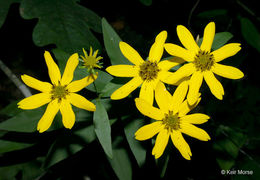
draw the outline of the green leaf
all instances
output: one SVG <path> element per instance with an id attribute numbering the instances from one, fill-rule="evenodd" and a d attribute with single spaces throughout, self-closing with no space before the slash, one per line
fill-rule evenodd
<path id="1" fill-rule="evenodd" d="M 15 165 L 11 166 L 4 167 L 0 167 L 0 179 L 3 180 L 11 180 L 18 179 L 16 176 L 19 172 L 22 180 L 39 179 L 40 175 L 45 171 L 41 168 L 42 160 L 43 159 L 38 158 L 38 159 L 25 163 Z"/>
<path id="2" fill-rule="evenodd" d="M 152 0 L 139 0 L 143 5 L 147 6 L 151 6 L 152 4 Z"/>
<path id="3" fill-rule="evenodd" d="M 113 143 L 113 159 L 108 159 L 113 169 L 119 180 L 132 180 L 132 168 L 128 153 L 127 153 L 126 149 L 116 146 L 122 141 L 122 137 L 118 136 L 117 137 Z"/>
<path id="4" fill-rule="evenodd" d="M 44 112 L 46 106 L 44 106 L 42 107 L 37 109 L 31 110 L 25 110 L 22 112 L 11 118 L 4 121 L 0 123 L 0 129 L 3 130 L 13 131 L 22 132 L 32 132 L 36 131 L 37 126 L 38 122 L 41 118 Z"/>
<path id="5" fill-rule="evenodd" d="M 95 87 L 93 83 L 86 87 L 86 89 L 87 89 L 94 92 L 97 90 L 98 93 L 102 92 L 104 88 L 107 84 L 112 78 L 112 76 L 105 72 L 97 69 L 96 72 L 98 72 L 98 78 L 94 81 L 95 85 Z M 54 49 L 52 51 L 58 61 L 59 67 L 62 74 L 64 70 L 68 59 L 70 56 L 69 54 L 60 49 Z M 74 74 L 74 80 L 78 80 L 83 78 L 89 75 L 87 69 L 83 68 L 81 68 L 78 66 L 75 71 Z"/>
<path id="6" fill-rule="evenodd" d="M 1 0 L 0 3 L 0 8 L 1 6 L 0 13 L 0 29 L 4 23 L 9 10 L 9 6 L 10 8 L 11 4 L 16 3 L 22 1 L 20 0 Z"/>
<path id="7" fill-rule="evenodd" d="M 56 140 L 52 145 L 47 155 L 44 163 L 44 167 L 48 168 L 66 159 L 72 155 L 78 152 L 82 149 L 88 144 L 95 140 L 94 126 L 90 124 L 90 126 L 85 127 L 75 131 L 76 132 L 72 132 L 72 130 L 68 130 L 63 132 Z"/>
<path id="8" fill-rule="evenodd" d="M 214 50 L 218 49 L 226 44 L 233 36 L 231 33 L 227 32 L 218 32 L 220 33 L 216 33 L 214 39 L 212 46 L 212 50 Z"/>
<path id="9" fill-rule="evenodd" d="M 213 10 L 205 11 L 198 14 L 197 16 L 201 18 L 206 18 L 208 19 L 213 18 L 217 16 L 226 16 L 227 14 L 227 10 L 225 9 L 215 9 Z"/>
<path id="10" fill-rule="evenodd" d="M 240 19 L 241 27 L 241 32 L 244 38 L 247 42 L 249 44 L 255 48 L 256 48 L 259 53 L 260 51 L 260 36 L 259 32 L 254 24 L 247 18 L 242 18 Z"/>
<path id="11" fill-rule="evenodd" d="M 216 133 L 218 138 L 217 139 L 213 144 L 213 149 L 217 152 L 217 156 L 216 158 L 218 163 L 221 168 L 227 170 L 231 168 L 234 164 L 239 152 L 240 148 L 243 146 L 247 139 L 245 135 L 230 128 L 226 126 L 222 126 L 222 124 L 217 130 L 217 132 Z"/>
<path id="12" fill-rule="evenodd" d="M 23 149 L 27 147 L 32 146 L 32 144 L 22 143 L 10 141 L 0 140 L 0 153 L 3 153 L 16 150 Z"/>
<path id="13" fill-rule="evenodd" d="M 93 34 L 90 29 L 97 32 L 101 32 L 101 21 L 100 17 L 90 10 L 76 3 L 79 0 L 62 0 L 64 1 L 56 0 L 23 0 L 21 4 L 20 10 L 22 18 L 28 19 L 39 18 L 38 22 L 34 29 L 33 34 L 33 40 L 36 45 L 41 47 L 46 45 L 55 44 L 59 48 L 67 52 L 71 53 L 76 52 L 80 52 L 83 47 L 88 50 L 91 45 L 95 49 L 100 49 L 101 47 L 100 43 Z"/>
<path id="14" fill-rule="evenodd" d="M 95 132 L 101 145 L 108 157 L 112 158 L 113 156 L 112 149 L 111 130 L 109 119 L 105 108 L 101 102 L 99 101 L 101 100 L 96 100 L 96 111 L 94 112 L 93 121 L 95 129 Z"/>
<path id="15" fill-rule="evenodd" d="M 136 159 L 139 166 L 140 168 L 145 162 L 146 154 L 146 150 L 144 149 L 139 141 L 135 139 L 135 133 L 143 124 L 141 119 L 134 119 L 136 120 L 131 120 L 124 129 L 125 134 L 131 150 L 133 153 Z"/>
<path id="16" fill-rule="evenodd" d="M 213 51 L 217 49 L 218 49 L 226 44 L 233 36 L 231 33 L 227 32 L 218 32 L 220 33 L 216 33 L 213 41 L 212 48 Z M 200 46 L 203 40 L 203 38 L 200 38 L 198 42 L 199 47 Z"/>
<path id="17" fill-rule="evenodd" d="M 15 101 L 11 103 L 4 108 L 0 110 L 0 114 L 3 115 L 10 117 L 12 117 L 23 111 L 23 110 L 18 108 L 17 103 L 20 101 Z"/>
<path id="18" fill-rule="evenodd" d="M 114 30 L 109 24 L 105 18 L 102 18 L 102 28 L 104 43 L 107 53 L 111 61 L 112 66 L 113 65 L 122 64 L 131 64 L 123 55 L 119 47 L 119 42 L 122 41 L 115 31 Z"/>

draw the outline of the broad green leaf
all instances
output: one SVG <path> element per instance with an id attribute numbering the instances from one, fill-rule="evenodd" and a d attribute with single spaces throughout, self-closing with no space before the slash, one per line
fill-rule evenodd
<path id="1" fill-rule="evenodd" d="M 0 114 L 3 115 L 10 117 L 12 117 L 23 111 L 24 110 L 19 109 L 17 105 L 17 103 L 20 101 L 15 101 L 11 103 L 4 108 L 0 110 Z"/>
<path id="2" fill-rule="evenodd" d="M 112 149 L 111 130 L 109 119 L 105 108 L 98 98 L 95 103 L 96 105 L 96 110 L 94 113 L 93 120 L 95 131 L 96 134 L 101 145 L 108 157 L 112 158 L 113 156 Z"/>
<path id="3" fill-rule="evenodd" d="M 136 159 L 139 166 L 140 168 L 145 162 L 146 154 L 146 150 L 144 149 L 139 141 L 135 139 L 135 133 L 143 124 L 141 119 L 135 119 L 128 123 L 126 127 L 125 125 L 124 131 L 129 145 L 131 150 L 133 153 Z"/>
<path id="4" fill-rule="evenodd" d="M 240 19 L 241 27 L 241 32 L 243 36 L 247 42 L 249 44 L 258 50 L 259 53 L 260 51 L 260 36 L 259 32 L 254 24 L 247 18 L 242 18 Z"/>
<path id="5" fill-rule="evenodd" d="M 39 177 L 44 173 L 44 171 L 41 167 L 42 161 L 42 159 L 38 158 L 38 159 L 28 162 L 20 164 L 9 166 L 4 167 L 0 167 L 0 179 L 3 180 L 10 180 L 19 179 L 15 176 L 19 173 L 21 173 L 21 179 L 23 180 L 40 179 Z"/>
<path id="6" fill-rule="evenodd" d="M 62 133 L 56 140 L 52 145 L 47 155 L 44 163 L 44 167 L 48 168 L 63 160 L 67 159 L 67 158 L 83 149 L 85 146 L 95 140 L 94 126 L 90 124 L 90 126 L 85 127 L 75 131 L 76 132 L 71 132 L 74 130 L 69 130 Z"/>
<path id="7" fill-rule="evenodd" d="M 110 82 L 107 82 L 107 83 L 102 90 L 101 95 L 101 97 L 110 97 L 113 92 L 122 86 L 129 81 L 129 78 L 118 78 L 117 77 L 113 78 Z"/>
<path id="8" fill-rule="evenodd" d="M 223 16 L 227 15 L 227 10 L 225 9 L 215 9 L 213 10 L 205 11 L 198 14 L 197 16 L 203 18 L 207 18 L 207 19 L 211 18 L 215 18 L 217 16 Z"/>
<path id="9" fill-rule="evenodd" d="M 38 22 L 34 29 L 33 34 L 33 40 L 36 45 L 41 47 L 46 45 L 55 44 L 59 48 L 67 52 L 71 53 L 76 52 L 80 52 L 83 48 L 87 49 L 91 46 L 95 48 L 100 49 L 101 45 L 91 31 L 101 32 L 101 20 L 99 16 L 92 11 L 76 3 L 79 0 L 62 0 L 64 1 L 56 0 L 23 0 L 21 4 L 20 11 L 22 17 L 26 19 L 31 19 L 38 18 Z"/>
<path id="10" fill-rule="evenodd" d="M 233 36 L 231 33 L 227 32 L 218 32 L 220 33 L 216 33 L 214 39 L 212 46 L 212 50 L 214 50 L 218 49 L 227 43 Z"/>
<path id="11" fill-rule="evenodd" d="M 150 0 L 139 0 L 143 5 L 148 6 L 152 5 L 152 2 L 154 1 Z"/>
<path id="12" fill-rule="evenodd" d="M 226 170 L 231 168 L 234 164 L 237 157 L 240 149 L 244 144 L 246 141 L 246 137 L 245 135 L 230 128 L 226 126 L 220 126 L 217 130 L 216 135 L 217 133 L 218 137 L 217 139 L 213 144 L 213 149 L 217 152 L 218 156 L 216 158 L 218 163 L 221 168 Z"/>
<path id="13" fill-rule="evenodd" d="M 213 41 L 212 48 L 213 51 L 220 48 L 221 47 L 227 43 L 233 36 L 231 33 L 227 32 L 218 32 L 220 33 L 216 33 Z M 199 39 L 198 44 L 199 45 L 201 45 L 202 41 L 203 41 L 203 37 Z"/>
<path id="14" fill-rule="evenodd" d="M 11 131 L 24 132 L 32 132 L 36 131 L 37 126 L 38 122 L 44 113 L 45 108 L 46 106 L 43 107 L 31 110 L 25 110 L 22 112 L 11 118 L 4 121 L 0 123 L 0 129 L 3 130 Z"/>
<path id="15" fill-rule="evenodd" d="M 101 70 L 97 69 L 96 72 L 98 72 L 98 78 L 94 81 L 95 85 L 93 83 L 85 88 L 89 90 L 95 92 L 97 91 L 98 93 L 102 92 L 104 88 L 107 84 L 112 78 L 112 76 L 105 72 Z M 58 62 L 61 73 L 63 73 L 64 70 L 68 59 L 70 56 L 71 55 L 59 49 L 55 49 L 51 52 L 53 52 Z M 83 78 L 89 75 L 87 69 L 83 68 L 81 68 L 78 66 L 75 71 L 74 74 L 74 80 L 78 80 Z"/>
<path id="16" fill-rule="evenodd" d="M 132 180 L 132 168 L 130 159 L 126 149 L 116 146 L 122 141 L 122 137 L 118 136 L 117 137 L 113 143 L 113 159 L 108 159 L 113 169 L 119 180 Z"/>
<path id="17" fill-rule="evenodd" d="M 115 31 L 114 30 L 109 24 L 105 18 L 102 18 L 102 28 L 104 43 L 107 53 L 111 61 L 112 66 L 113 65 L 122 64 L 131 64 L 123 55 L 120 50 L 119 46 L 119 42 L 122 41 Z"/>
<path id="18" fill-rule="evenodd" d="M 9 10 L 9 8 L 11 4 L 20 2 L 22 0 L 0 0 L 0 8 L 1 6 L 0 13 L 0 29 L 4 23 Z"/>
<path id="19" fill-rule="evenodd" d="M 22 149 L 27 147 L 32 146 L 32 144 L 22 143 L 10 141 L 2 140 L 0 140 L 0 153 L 3 153 L 16 150 Z"/>

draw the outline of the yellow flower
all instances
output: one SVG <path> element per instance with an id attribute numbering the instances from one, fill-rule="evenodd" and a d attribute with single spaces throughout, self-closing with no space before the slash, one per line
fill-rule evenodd
<path id="1" fill-rule="evenodd" d="M 83 47 L 83 50 L 84 56 L 81 55 L 80 57 L 82 58 L 83 62 L 83 67 L 87 68 L 87 69 L 90 73 L 94 74 L 94 68 L 100 68 L 98 69 L 102 68 L 101 63 L 100 65 L 99 60 L 103 59 L 103 57 L 99 56 L 97 58 L 98 51 L 97 49 L 94 53 L 92 47 L 90 47 L 90 49 L 89 56 Z"/>
<path id="2" fill-rule="evenodd" d="M 211 48 L 213 41 L 215 33 L 215 22 L 211 22 L 205 27 L 203 41 L 200 47 L 197 44 L 188 29 L 181 25 L 177 26 L 177 33 L 179 38 L 185 49 L 177 45 L 168 43 L 165 44 L 165 48 L 168 53 L 174 56 L 180 57 L 189 62 L 183 66 L 176 71 L 172 76 L 168 78 L 167 83 L 174 83 L 184 77 L 191 76 L 189 86 L 189 91 L 187 97 L 189 104 L 193 105 L 196 101 L 197 95 L 201 86 L 204 77 L 206 82 L 209 87 L 212 94 L 217 98 L 221 100 L 223 99 L 224 91 L 223 87 L 219 81 L 216 78 L 213 73 L 226 78 L 233 79 L 240 79 L 245 75 L 240 70 L 234 67 L 220 64 L 218 63 L 226 58 L 227 58 L 236 54 L 241 48 L 239 43 L 231 43 L 227 44 L 220 48 L 212 52 L 211 53 Z"/>
<path id="3" fill-rule="evenodd" d="M 149 139 L 158 133 L 152 153 L 156 159 L 160 157 L 163 153 L 168 143 L 169 138 L 170 136 L 174 145 L 179 151 L 185 159 L 190 160 L 190 156 L 192 156 L 192 154 L 189 146 L 181 134 L 183 133 L 203 141 L 207 141 L 211 139 L 208 134 L 203 130 L 193 125 L 194 124 L 201 124 L 207 122 L 209 116 L 200 113 L 196 113 L 188 115 L 187 114 L 189 111 L 196 107 L 200 100 L 200 97 L 198 100 L 193 106 L 188 105 L 187 100 L 184 101 L 185 96 L 187 91 L 188 85 L 187 81 L 180 84 L 176 89 L 173 96 L 167 91 L 163 83 L 158 83 L 155 92 L 155 98 L 159 108 L 154 107 L 141 98 L 136 98 L 135 102 L 138 109 L 142 114 L 156 120 L 156 121 L 150 124 L 144 126 L 137 130 L 135 134 L 135 138 L 140 141 Z"/>
<path id="4" fill-rule="evenodd" d="M 163 31 L 158 34 L 153 45 L 150 50 L 148 60 L 144 61 L 137 51 L 132 48 L 131 46 L 124 42 L 120 42 L 119 45 L 120 49 L 123 54 L 128 60 L 135 65 L 114 65 L 107 68 L 106 71 L 115 76 L 122 77 L 134 77 L 130 81 L 118 89 L 111 95 L 111 99 L 115 100 L 124 98 L 128 96 L 134 90 L 141 85 L 140 98 L 144 99 L 151 104 L 153 103 L 154 95 L 154 90 L 158 82 L 162 81 L 163 83 L 172 73 L 168 71 L 173 67 L 183 62 L 179 59 L 178 61 L 166 60 L 160 62 L 163 52 L 164 48 L 164 44 L 167 37 L 167 31 Z"/>
<path id="5" fill-rule="evenodd" d="M 75 93 L 79 91 L 93 82 L 97 77 L 96 75 L 88 76 L 80 80 L 75 81 L 71 82 L 73 79 L 73 75 L 76 68 L 79 62 L 77 53 L 73 54 L 68 60 L 62 77 L 59 69 L 57 65 L 52 58 L 49 52 L 45 51 L 44 55 L 45 59 L 48 69 L 49 76 L 52 83 L 44 82 L 38 80 L 34 78 L 27 75 L 22 75 L 21 77 L 24 83 L 30 87 L 42 92 L 37 94 L 26 98 L 22 100 L 18 103 L 18 107 L 22 109 L 34 109 L 39 107 L 45 104 L 49 103 L 45 112 L 41 119 L 39 121 L 37 126 L 37 130 L 41 133 L 45 131 L 50 127 L 55 116 L 58 113 L 59 109 L 62 115 L 62 119 L 63 125 L 67 128 L 71 129 L 75 122 L 75 115 L 72 109 L 71 104 L 77 107 L 90 111 L 95 111 L 96 109 L 95 105 L 91 102 L 86 99 L 82 96 Z"/>

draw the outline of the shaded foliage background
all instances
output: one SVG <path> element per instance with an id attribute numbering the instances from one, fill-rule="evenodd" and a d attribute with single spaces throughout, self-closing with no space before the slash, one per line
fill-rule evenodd
<path id="1" fill-rule="evenodd" d="M 96 94 L 94 86 L 87 87 L 82 94 L 96 103 L 98 110 L 93 114 L 75 108 L 77 122 L 71 131 L 63 129 L 60 123 L 60 114 L 55 119 L 51 131 L 41 134 L 35 132 L 37 123 L 46 107 L 30 111 L 24 111 L 17 109 L 16 102 L 24 97 L 9 78 L 0 70 L 0 99 L 0 179 L 83 179 L 88 177 L 92 179 L 191 179 L 260 179 L 260 136 L 259 132 L 260 122 L 259 70 L 260 36 L 259 32 L 260 22 L 259 6 L 256 1 L 229 0 L 211 1 L 202 0 L 198 1 L 144 0 L 125 1 L 49 0 L 0 0 L 0 39 L 1 43 L 0 58 L 12 71 L 16 75 L 27 74 L 44 81 L 49 81 L 47 70 L 43 57 L 44 50 L 51 51 L 62 70 L 69 55 L 74 52 L 82 53 L 81 48 L 89 49 L 89 45 L 99 50 L 104 58 L 104 66 L 96 83 L 98 92 Z M 202 101 L 196 110 L 212 116 L 209 122 L 202 126 L 209 134 L 212 140 L 208 142 L 201 142 L 185 136 L 191 148 L 193 154 L 191 162 L 184 160 L 170 142 L 161 160 L 155 161 L 151 153 L 152 145 L 150 141 L 139 143 L 133 137 L 133 133 L 143 124 L 150 121 L 137 111 L 133 99 L 139 94 L 135 92 L 128 98 L 117 101 L 112 101 L 108 98 L 112 91 L 122 84 L 122 79 L 116 79 L 103 72 L 105 68 L 111 64 L 126 62 L 123 56 L 118 51 L 117 42 L 121 39 L 131 45 L 145 58 L 147 55 L 156 35 L 163 30 L 168 30 L 167 42 L 180 44 L 176 34 L 176 26 L 181 24 L 190 29 L 194 36 L 202 36 L 204 28 L 209 21 L 214 21 L 216 25 L 216 32 L 230 32 L 229 37 L 219 36 L 230 42 L 238 42 L 242 44 L 242 50 L 235 56 L 224 61 L 223 64 L 231 65 L 237 67 L 243 71 L 246 76 L 241 80 L 230 80 L 219 78 L 225 89 L 225 95 L 222 102 L 214 98 L 204 84 L 202 88 Z M 224 175 L 220 173 L 221 169 L 252 170 L 254 175 Z M 110 134 L 109 126 L 104 127 L 99 123 L 101 118 L 107 124 L 111 124 L 111 135 L 102 144 L 103 128 L 107 128 L 105 132 Z M 82 69 L 78 69 L 75 73 L 75 80 L 88 74 Z"/>

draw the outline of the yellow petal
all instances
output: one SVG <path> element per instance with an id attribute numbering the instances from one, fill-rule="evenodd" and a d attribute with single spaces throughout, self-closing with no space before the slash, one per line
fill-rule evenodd
<path id="1" fill-rule="evenodd" d="M 167 71 L 176 66 L 185 62 L 182 58 L 177 57 L 173 57 L 173 58 L 166 60 L 160 61 L 158 64 L 159 69 Z"/>
<path id="2" fill-rule="evenodd" d="M 88 111 L 96 111 L 96 106 L 91 102 L 82 96 L 78 94 L 74 93 L 70 93 L 69 97 L 68 98 L 70 103 L 75 106 L 79 108 L 84 109 Z"/>
<path id="3" fill-rule="evenodd" d="M 75 122 L 75 115 L 72 109 L 71 105 L 68 100 L 63 99 L 61 104 L 60 107 L 60 111 L 62 115 L 62 121 L 65 128 L 71 129 L 73 126 Z"/>
<path id="4" fill-rule="evenodd" d="M 189 157 L 193 155 L 192 154 L 189 146 L 183 137 L 180 131 L 177 131 L 173 130 L 171 134 L 171 139 L 174 145 L 179 151 L 184 158 L 188 160 L 192 159 Z"/>
<path id="5" fill-rule="evenodd" d="M 50 102 L 47 107 L 45 112 L 41 119 L 39 121 L 37 126 L 37 130 L 41 133 L 47 130 L 51 125 L 55 116 L 59 110 L 60 104 L 57 99 L 55 100 Z"/>
<path id="6" fill-rule="evenodd" d="M 30 87 L 40 91 L 43 92 L 49 92 L 51 91 L 53 86 L 51 86 L 53 85 L 47 82 L 43 82 L 32 77 L 27 75 L 22 75 L 21 78 L 26 85 Z"/>
<path id="7" fill-rule="evenodd" d="M 194 138 L 198 139 L 202 141 L 206 141 L 210 140 L 210 138 L 206 131 L 191 124 L 186 122 L 182 122 L 181 124 L 181 128 L 180 130 L 181 132 L 186 134 Z"/>
<path id="8" fill-rule="evenodd" d="M 212 52 L 213 55 L 216 62 L 219 62 L 225 59 L 234 55 L 238 52 L 239 52 L 241 48 L 240 45 L 242 44 L 238 43 L 230 43 L 228 44 L 227 44 L 220 48 Z"/>
<path id="9" fill-rule="evenodd" d="M 50 102 L 51 100 L 51 95 L 48 93 L 38 93 L 40 94 L 36 94 L 31 96 L 24 99 L 19 102 L 18 103 L 18 108 L 25 109 L 34 109 L 44 105 Z"/>
<path id="10" fill-rule="evenodd" d="M 137 130 L 135 134 L 135 138 L 138 140 L 143 141 L 141 140 L 146 140 L 151 138 L 163 129 L 164 127 L 160 121 L 158 122 L 159 121 L 155 122 L 154 122 L 150 124 L 144 126 Z"/>
<path id="11" fill-rule="evenodd" d="M 144 115 L 156 120 L 162 120 L 164 117 L 164 113 L 159 109 L 154 107 L 146 101 L 142 99 L 138 98 L 136 98 L 135 101 L 136 106 L 139 111 Z"/>
<path id="12" fill-rule="evenodd" d="M 58 85 L 61 78 L 61 76 L 59 68 L 52 58 L 50 53 L 47 51 L 45 51 L 44 55 L 45 59 L 48 69 L 49 76 L 51 80 L 52 84 Z"/>
<path id="13" fill-rule="evenodd" d="M 166 78 L 168 79 L 163 79 L 162 81 L 168 84 L 174 84 L 181 80 L 182 79 L 186 77 L 191 75 L 191 74 L 195 72 L 195 67 L 193 63 L 188 63 L 179 68 L 176 72 L 172 73 L 169 77 Z"/>
<path id="14" fill-rule="evenodd" d="M 158 82 L 158 83 L 155 90 L 155 98 L 158 105 L 161 110 L 168 114 L 169 110 L 173 110 L 171 109 L 172 103 L 173 103 L 171 94 L 168 92 L 165 86 L 162 82 Z"/>
<path id="15" fill-rule="evenodd" d="M 158 72 L 158 79 L 163 82 L 165 83 L 169 83 L 169 77 L 172 77 L 173 73 L 174 72 L 170 72 L 165 70 L 162 70 Z"/>
<path id="16" fill-rule="evenodd" d="M 219 82 L 211 71 L 206 71 L 203 73 L 204 77 L 204 78 L 207 84 L 210 89 L 211 93 L 217 98 L 220 100 L 222 100 L 223 99 L 224 91 L 222 84 Z"/>
<path id="17" fill-rule="evenodd" d="M 189 91 L 187 96 L 188 102 L 191 105 L 195 104 L 198 99 L 198 96 L 199 90 L 201 86 L 203 79 L 203 74 L 199 71 L 197 71 L 193 73 L 189 82 Z"/>
<path id="18" fill-rule="evenodd" d="M 177 34 L 181 42 L 185 48 L 192 51 L 197 53 L 199 49 L 199 48 L 192 35 L 189 30 L 185 27 L 181 25 L 178 25 L 177 28 Z"/>
<path id="19" fill-rule="evenodd" d="M 79 91 L 93 82 L 97 77 L 97 75 L 92 74 L 82 79 L 71 82 L 67 87 L 70 93 L 71 92 L 77 92 Z"/>
<path id="20" fill-rule="evenodd" d="M 165 129 L 162 130 L 162 132 L 161 130 L 157 136 L 154 147 L 152 151 L 152 155 L 156 156 L 155 157 L 155 159 L 158 159 L 163 153 L 168 143 L 169 138 L 169 134 L 167 130 Z"/>
<path id="21" fill-rule="evenodd" d="M 67 62 L 63 75 L 61 81 L 61 85 L 66 85 L 70 83 L 73 79 L 74 72 L 79 62 L 78 58 L 78 54 L 77 53 L 73 53 L 75 54 L 71 55 Z"/>
<path id="22" fill-rule="evenodd" d="M 175 115 L 178 112 L 181 105 L 184 100 L 184 99 L 186 96 L 188 89 L 188 81 L 183 81 L 176 89 L 173 95 L 172 100 L 173 104 L 172 108 Z"/>
<path id="23" fill-rule="evenodd" d="M 243 77 L 244 77 L 244 76 L 243 72 L 238 69 L 234 67 L 220 64 L 216 63 L 215 63 L 214 67 L 212 69 L 213 72 L 218 75 L 226 78 L 233 79 L 239 79 Z"/>
<path id="24" fill-rule="evenodd" d="M 201 50 L 209 52 L 211 51 L 211 47 L 214 39 L 215 33 L 215 24 L 214 22 L 210 22 L 206 27 L 204 30 L 203 40 L 200 48 Z"/>
<path id="25" fill-rule="evenodd" d="M 154 61 L 159 62 L 162 56 L 164 48 L 164 44 L 166 40 L 167 36 L 167 32 L 166 31 L 162 31 L 162 32 L 158 34 L 155 41 L 150 50 L 148 59 L 151 61 Z"/>
<path id="26" fill-rule="evenodd" d="M 119 45 L 120 49 L 122 53 L 129 61 L 138 66 L 144 62 L 144 61 L 137 51 L 131 47 L 131 46 L 124 42 L 120 42 Z"/>
<path id="27" fill-rule="evenodd" d="M 170 54 L 170 55 L 179 57 L 186 61 L 190 62 L 194 60 L 194 54 L 195 56 L 194 52 L 192 52 L 181 47 L 177 45 L 169 43 L 166 43 L 164 46 L 166 51 Z"/>
<path id="28" fill-rule="evenodd" d="M 139 67 L 138 67 L 134 65 L 112 65 L 114 66 L 110 66 L 107 68 L 106 69 L 107 72 L 114 76 L 121 77 L 133 77 L 138 75 L 139 71 Z"/>
<path id="29" fill-rule="evenodd" d="M 182 103 L 179 109 L 179 117 L 183 117 L 184 116 L 198 105 L 201 100 L 200 96 L 199 98 L 200 95 L 198 95 L 198 101 L 193 105 L 189 105 L 188 101 L 186 100 Z"/>
<path id="30" fill-rule="evenodd" d="M 150 104 L 152 105 L 153 104 L 154 96 L 154 90 L 156 85 L 158 81 L 159 80 L 155 81 L 157 80 L 154 80 L 150 81 L 144 81 L 141 87 L 139 96 L 140 98 L 145 100 Z"/>
<path id="31" fill-rule="evenodd" d="M 193 124 L 202 124 L 206 122 L 207 122 L 210 117 L 207 115 L 200 113 L 196 113 L 188 115 L 187 115 L 180 118 L 181 121 L 186 122 Z"/>
<path id="32" fill-rule="evenodd" d="M 115 100 L 122 99 L 126 97 L 139 86 L 142 84 L 143 80 L 141 79 L 142 78 L 138 76 L 131 79 L 131 80 L 121 87 L 114 92 L 113 93 L 111 96 L 111 99 Z"/>

